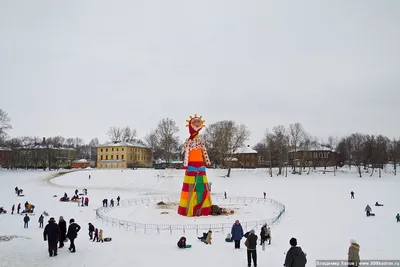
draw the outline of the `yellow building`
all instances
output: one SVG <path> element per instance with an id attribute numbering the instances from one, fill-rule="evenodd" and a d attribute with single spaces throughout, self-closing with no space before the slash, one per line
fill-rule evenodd
<path id="1" fill-rule="evenodd" d="M 123 168 L 146 167 L 152 167 L 152 149 L 140 144 L 128 142 L 112 142 L 104 145 L 98 146 L 97 161 L 97 168 Z"/>

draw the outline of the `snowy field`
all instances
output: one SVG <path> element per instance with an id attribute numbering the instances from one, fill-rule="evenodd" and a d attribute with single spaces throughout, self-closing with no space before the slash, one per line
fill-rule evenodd
<path id="1" fill-rule="evenodd" d="M 183 170 L 87 170 L 74 172 L 49 180 L 49 176 L 56 173 L 45 171 L 14 171 L 0 170 L 0 206 L 7 208 L 7 214 L 0 214 L 0 236 L 18 236 L 10 241 L 0 241 L 0 266 L 156 266 L 183 266 L 190 263 L 190 267 L 211 266 L 247 266 L 245 246 L 235 251 L 233 244 L 224 242 L 227 231 L 213 231 L 213 244 L 208 246 L 198 241 L 196 231 L 178 231 L 157 233 L 149 231 L 145 233 L 128 231 L 107 225 L 96 219 L 95 209 L 102 206 L 101 201 L 105 198 L 129 199 L 164 195 L 175 196 L 178 202 L 184 174 Z M 270 178 L 266 170 L 233 170 L 231 178 L 223 178 L 226 170 L 208 170 L 208 176 L 212 186 L 212 196 L 220 196 L 226 191 L 229 197 L 262 197 L 263 191 L 267 192 L 267 196 L 286 205 L 286 213 L 278 223 L 272 227 L 272 243 L 265 252 L 258 248 L 258 266 L 282 266 L 285 252 L 289 249 L 289 239 L 294 236 L 308 256 L 308 266 L 315 266 L 315 261 L 326 259 L 346 260 L 350 238 L 359 241 L 361 259 L 399 259 L 400 251 L 398 240 L 400 233 L 400 223 L 396 223 L 395 216 L 400 210 L 400 177 L 384 172 L 382 178 L 366 176 L 360 179 L 354 171 L 350 174 L 348 168 L 344 168 L 335 177 L 330 173 L 315 172 L 310 174 L 284 176 Z M 47 246 L 37 222 L 40 213 L 45 210 L 53 217 L 63 216 L 68 221 L 73 217 L 82 228 L 76 241 L 77 252 L 71 255 L 65 246 L 54 259 L 48 257 Z M 122 207 L 110 211 L 107 215 L 115 218 L 153 223 L 193 223 L 194 219 L 170 214 L 160 218 L 160 211 L 154 206 Z M 243 220 L 259 220 L 273 215 L 274 210 L 265 205 L 254 204 L 250 206 L 237 205 L 238 214 L 232 216 L 197 218 L 196 222 L 213 220 L 217 222 L 226 221 L 233 223 L 236 218 Z M 21 215 L 10 215 L 11 205 L 28 201 L 36 206 L 36 215 L 31 217 L 29 229 L 24 229 Z M 74 190 L 88 188 L 89 207 L 80 207 L 75 203 L 62 203 L 57 200 L 65 193 L 72 196 Z M 112 243 L 90 243 L 87 231 L 87 222 L 91 222 L 98 228 L 104 230 L 104 237 L 113 237 Z M 193 248 L 180 251 L 175 244 L 182 235 L 186 236 Z M 377 216 L 367 218 L 363 210 L 368 203 Z M 23 189 L 25 197 L 18 198 L 14 192 L 15 185 Z M 385 207 L 374 207 L 375 200 L 384 203 Z M 351 201 L 349 193 L 352 189 L 355 193 L 355 199 Z M 177 210 L 170 209 L 171 214 Z"/>

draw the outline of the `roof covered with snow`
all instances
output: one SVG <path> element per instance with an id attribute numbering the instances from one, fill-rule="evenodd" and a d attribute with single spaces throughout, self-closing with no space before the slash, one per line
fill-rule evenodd
<path id="1" fill-rule="evenodd" d="M 21 147 L 15 148 L 18 149 L 46 149 L 63 150 L 75 150 L 74 148 L 62 147 L 56 147 L 52 145 L 33 144 L 32 144 L 25 144 Z"/>
<path id="2" fill-rule="evenodd" d="M 241 148 L 234 152 L 236 153 L 233 154 L 258 154 L 258 152 L 250 147 L 251 146 L 249 146 Z"/>
<path id="3" fill-rule="evenodd" d="M 146 148 L 150 148 L 146 146 L 138 143 L 132 142 L 120 141 L 122 142 L 111 142 L 101 145 L 98 146 L 101 147 L 131 147 Z"/>
<path id="4" fill-rule="evenodd" d="M 80 160 L 75 160 L 74 163 L 84 163 L 89 162 L 85 159 L 78 159 Z"/>
<path id="5" fill-rule="evenodd" d="M 320 151 L 335 152 L 335 150 L 327 146 L 326 146 L 319 144 L 320 145 L 313 146 L 306 150 L 304 149 L 297 149 L 297 152 L 306 151 Z M 294 150 L 290 150 L 292 151 L 288 151 L 290 152 L 294 152 Z"/>
<path id="6" fill-rule="evenodd" d="M 12 151 L 10 148 L 2 147 L 0 147 L 0 151 Z"/>

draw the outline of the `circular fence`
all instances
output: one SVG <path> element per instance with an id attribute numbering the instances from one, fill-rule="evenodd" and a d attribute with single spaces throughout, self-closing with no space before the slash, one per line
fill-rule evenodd
<path id="1" fill-rule="evenodd" d="M 156 230 L 158 234 L 161 231 L 183 231 L 194 230 L 198 231 L 209 230 L 220 230 L 224 233 L 224 229 L 231 229 L 233 223 L 192 224 L 150 224 L 124 220 L 109 217 L 105 214 L 117 206 L 113 207 L 101 207 L 96 210 L 96 217 L 106 224 L 123 229 L 127 231 L 152 231 Z M 270 226 L 274 225 L 281 219 L 285 212 L 285 205 L 273 199 L 268 198 L 244 197 L 233 197 L 213 196 L 213 200 L 220 201 L 226 203 L 249 204 L 269 204 L 276 208 L 278 212 L 278 215 L 271 218 L 263 219 L 255 221 L 241 221 L 241 224 L 245 230 L 250 229 L 256 229 L 266 223 Z M 157 196 L 155 197 L 150 197 L 122 200 L 121 202 L 122 206 L 131 206 L 144 204 L 157 203 L 161 201 L 171 202 L 170 196 Z"/>

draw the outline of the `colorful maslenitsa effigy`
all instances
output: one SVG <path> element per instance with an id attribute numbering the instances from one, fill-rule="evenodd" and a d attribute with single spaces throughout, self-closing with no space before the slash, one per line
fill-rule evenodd
<path id="1" fill-rule="evenodd" d="M 206 149 L 204 140 L 198 137 L 200 130 L 204 127 L 204 121 L 201 116 L 199 118 L 196 114 L 194 117 L 190 116 L 190 120 L 187 120 L 189 129 L 190 136 L 186 141 L 181 153 L 185 153 L 184 164 L 184 168 L 186 170 L 179 203 L 178 214 L 185 216 L 206 216 L 211 214 L 211 207 L 212 203 L 209 186 L 206 174 L 206 166 L 210 166 L 210 161 Z"/>

